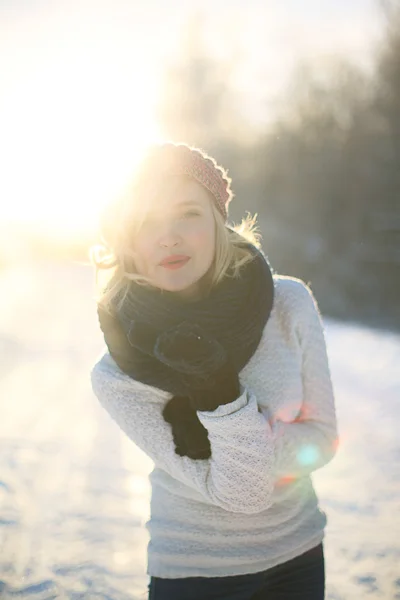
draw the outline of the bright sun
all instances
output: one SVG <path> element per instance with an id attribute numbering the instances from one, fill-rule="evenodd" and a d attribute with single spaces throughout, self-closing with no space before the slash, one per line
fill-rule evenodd
<path id="1" fill-rule="evenodd" d="M 152 116 L 152 105 L 155 95 L 143 65 L 131 67 L 131 77 L 127 76 L 126 68 L 118 68 L 111 58 L 106 64 L 85 60 L 78 55 L 74 58 L 69 55 L 62 65 L 46 60 L 34 71 L 20 80 L 0 103 L 6 116 L 2 125 L 1 161 L 5 168 L 0 182 L 1 218 L 5 220 L 17 220 L 62 233 L 72 230 L 83 230 L 92 227 L 103 204 L 113 197 L 124 184 L 144 147 L 159 137 Z"/>

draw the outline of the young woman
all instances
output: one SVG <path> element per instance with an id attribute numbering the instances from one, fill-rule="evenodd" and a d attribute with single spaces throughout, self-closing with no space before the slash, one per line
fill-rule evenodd
<path id="1" fill-rule="evenodd" d="M 91 371 L 92 387 L 101 404 L 131 440 L 155 462 L 150 478 L 152 489 L 148 552 L 149 600 L 264 600 L 286 599 L 323 600 L 325 583 L 323 543 L 326 514 L 320 510 L 310 475 L 333 459 L 337 446 L 337 428 L 334 399 L 321 314 L 310 288 L 300 279 L 273 273 L 266 257 L 259 248 L 253 221 L 247 220 L 236 230 L 227 226 L 227 209 L 233 194 L 227 172 L 201 150 L 181 144 L 168 143 L 152 147 L 143 160 L 127 195 L 109 208 L 104 217 L 102 236 L 107 253 L 92 256 L 97 269 L 112 268 L 111 275 L 97 301 L 99 321 L 108 350 Z"/>

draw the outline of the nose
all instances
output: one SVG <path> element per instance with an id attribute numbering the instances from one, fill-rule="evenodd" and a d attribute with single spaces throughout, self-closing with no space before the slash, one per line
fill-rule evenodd
<path id="1" fill-rule="evenodd" d="M 180 237 L 176 231 L 172 227 L 168 227 L 159 238 L 159 245 L 164 248 L 171 248 L 175 247 L 179 245 L 181 241 Z"/>

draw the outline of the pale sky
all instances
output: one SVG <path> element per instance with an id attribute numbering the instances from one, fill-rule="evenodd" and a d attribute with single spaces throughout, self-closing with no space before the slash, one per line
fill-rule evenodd
<path id="1" fill-rule="evenodd" d="M 315 59 L 328 55 L 348 56 L 353 61 L 366 65 L 370 64 L 371 50 L 379 35 L 381 22 L 376 3 L 371 0 L 229 0 L 205 0 L 191 3 L 183 0 L 158 1 L 112 0 L 0 0 L 0 160 L 2 175 L 0 179 L 0 220 L 19 219 L 56 227 L 85 226 L 104 202 L 114 195 L 130 172 L 132 163 L 144 145 L 159 135 L 152 117 L 163 67 L 178 51 L 183 27 L 188 17 L 197 7 L 202 9 L 207 25 L 206 43 L 210 54 L 222 58 L 232 56 L 234 47 L 240 56 L 235 83 L 246 113 L 259 116 L 265 97 L 273 98 L 282 91 L 293 67 L 300 57 Z"/>

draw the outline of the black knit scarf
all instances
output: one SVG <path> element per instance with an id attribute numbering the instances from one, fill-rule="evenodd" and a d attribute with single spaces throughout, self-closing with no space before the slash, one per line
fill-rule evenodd
<path id="1" fill-rule="evenodd" d="M 272 270 L 266 257 L 253 245 L 246 243 L 254 258 L 241 267 L 239 277 L 226 277 L 217 285 L 211 288 L 207 296 L 195 301 L 188 301 L 173 293 L 143 286 L 131 281 L 122 305 L 115 309 L 115 315 L 111 318 L 99 305 L 98 312 L 101 328 L 110 353 L 121 369 L 136 380 L 169 392 L 174 395 L 180 394 L 175 372 L 156 358 L 154 348 L 158 335 L 184 322 L 198 325 L 204 332 L 220 342 L 238 372 L 246 365 L 258 346 L 265 326 L 272 310 L 274 295 L 274 285 Z M 164 418 L 173 425 L 173 421 L 179 419 L 179 415 L 167 419 L 164 412 Z M 194 410 L 194 414 L 190 415 L 203 429 Z M 115 297 L 115 308 L 120 298 Z M 141 335 L 143 330 L 147 332 L 146 336 Z M 186 416 L 182 415 L 182 419 L 189 415 L 185 409 Z"/>

